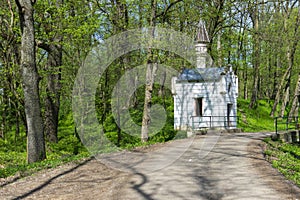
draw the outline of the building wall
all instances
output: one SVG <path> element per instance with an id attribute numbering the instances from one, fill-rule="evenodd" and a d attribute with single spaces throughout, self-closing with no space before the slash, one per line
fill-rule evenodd
<path id="1" fill-rule="evenodd" d="M 227 104 L 232 104 L 232 110 L 230 116 L 237 116 L 237 79 L 235 75 L 229 73 L 220 76 L 220 80 L 208 82 L 200 82 L 195 83 L 187 82 L 178 82 L 173 84 L 175 88 L 173 91 L 174 93 L 174 128 L 178 130 L 184 130 L 190 127 L 196 129 L 200 128 L 219 127 L 228 127 L 227 108 Z M 195 107 L 195 98 L 203 98 L 203 110 L 202 117 L 198 116 L 196 118 Z M 237 119 L 234 117 L 230 117 L 231 127 L 236 127 L 237 123 Z"/>

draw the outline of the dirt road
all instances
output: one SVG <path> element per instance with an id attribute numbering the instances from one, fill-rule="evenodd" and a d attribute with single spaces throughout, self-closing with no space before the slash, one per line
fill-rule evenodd
<path id="1" fill-rule="evenodd" d="M 219 138 L 218 142 L 211 151 L 206 153 L 202 151 L 211 150 L 203 148 L 203 144 L 207 137 L 215 137 L 214 135 L 210 136 L 204 136 L 194 139 L 190 147 L 182 156 L 169 166 L 166 167 L 161 170 L 149 173 L 138 173 L 131 178 L 119 193 L 118 197 L 122 195 L 122 199 L 173 199 L 182 199 L 240 199 L 300 199 L 300 190 L 287 181 L 263 159 L 261 138 L 265 135 L 261 134 L 237 134 L 233 135 L 225 134 Z M 204 158 L 203 154 L 207 155 Z"/>
<path id="2" fill-rule="evenodd" d="M 154 199 L 226 199 L 300 199 L 300 190 L 285 179 L 263 159 L 261 141 L 264 134 L 244 134 L 223 134 L 219 137 L 215 135 L 199 136 L 193 138 L 175 141 L 161 145 L 154 146 L 148 149 L 131 152 L 122 152 L 100 157 L 101 162 L 95 159 L 87 160 L 79 164 L 70 164 L 54 169 L 43 171 L 29 177 L 20 180 L 2 181 L 0 191 L 0 199 L 123 199 L 145 199 L 149 200 Z M 214 145 L 216 137 L 219 141 Z"/>

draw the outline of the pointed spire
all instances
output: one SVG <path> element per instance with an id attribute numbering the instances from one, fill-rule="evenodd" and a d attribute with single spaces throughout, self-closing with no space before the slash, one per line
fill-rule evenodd
<path id="1" fill-rule="evenodd" d="M 209 38 L 206 28 L 205 24 L 202 20 L 201 18 L 198 25 L 198 26 L 196 38 L 196 42 L 199 43 L 209 43 Z"/>
<path id="2" fill-rule="evenodd" d="M 204 68 L 209 67 L 208 64 L 208 60 L 209 56 L 207 52 L 208 51 L 208 47 L 207 46 L 209 42 L 209 38 L 208 35 L 204 22 L 200 19 L 198 26 L 196 38 L 196 42 L 195 47 L 197 59 L 197 68 Z"/>

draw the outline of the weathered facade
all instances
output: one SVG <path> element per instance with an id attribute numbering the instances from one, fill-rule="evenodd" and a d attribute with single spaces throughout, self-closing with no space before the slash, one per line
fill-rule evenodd
<path id="1" fill-rule="evenodd" d="M 212 66 L 209 61 L 209 56 L 207 56 L 207 50 L 208 36 L 204 24 L 200 20 L 196 46 L 195 44 L 197 59 L 197 68 L 193 69 L 184 69 L 178 77 L 173 78 L 172 89 L 174 100 L 174 128 L 177 130 L 186 130 L 190 128 L 194 129 L 213 128 L 229 129 L 236 128 L 237 124 L 237 107 L 238 85 L 238 79 L 231 67 L 225 67 L 221 68 Z"/>

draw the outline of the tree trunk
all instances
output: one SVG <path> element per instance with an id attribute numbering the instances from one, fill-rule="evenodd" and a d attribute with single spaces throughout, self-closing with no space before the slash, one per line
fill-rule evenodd
<path id="1" fill-rule="evenodd" d="M 48 141 L 56 143 L 58 142 L 58 138 L 57 134 L 58 132 L 59 110 L 60 106 L 61 86 L 61 77 L 62 55 L 62 46 L 61 44 L 63 36 L 57 32 L 54 37 L 50 39 L 49 44 L 43 43 L 37 45 L 42 48 L 48 52 L 47 63 L 45 69 L 48 73 L 47 78 L 46 92 L 45 105 L 45 134 Z M 56 3 L 57 10 L 59 10 L 62 5 L 62 0 L 57 0 Z M 53 27 L 55 26 L 59 29 L 63 29 L 62 28 L 61 22 L 57 22 Z M 53 31 L 54 27 L 49 30 Z"/>
<path id="2" fill-rule="evenodd" d="M 299 41 L 299 34 L 300 16 L 300 9 L 298 9 L 298 14 L 296 20 L 295 32 L 294 33 L 294 38 L 291 51 L 288 51 L 287 56 L 289 66 L 293 66 L 294 64 L 295 55 Z M 298 81 L 297 81 L 293 99 L 292 106 L 290 113 L 290 115 L 293 115 L 298 116 L 298 112 L 299 108 L 300 94 L 299 89 L 300 91 L 300 73 L 298 76 Z M 297 103 L 298 100 L 298 105 Z"/>
<path id="3" fill-rule="evenodd" d="M 144 106 L 143 114 L 142 127 L 142 131 L 141 138 L 142 142 L 146 142 L 148 141 L 149 133 L 149 126 L 151 122 L 150 110 L 151 108 L 152 98 L 153 88 L 155 76 L 157 69 L 157 63 L 149 63 L 147 64 L 146 81 L 145 95 Z"/>
<path id="4" fill-rule="evenodd" d="M 286 71 L 282 78 L 281 82 L 278 88 L 275 99 L 272 109 L 270 116 L 273 117 L 274 117 L 274 115 L 277 109 L 277 106 L 280 100 L 282 90 L 282 86 L 283 87 L 288 75 L 288 73 L 289 75 L 291 71 L 291 67 L 289 67 Z"/>
<path id="5" fill-rule="evenodd" d="M 280 116 L 283 117 L 285 112 L 286 106 L 288 105 L 289 99 L 289 94 L 290 96 L 289 92 L 290 88 L 289 83 L 288 83 L 285 89 L 284 95 L 283 98 L 282 105 L 280 111 Z"/>
<path id="6" fill-rule="evenodd" d="M 243 71 L 242 75 L 243 77 L 243 83 L 244 99 L 248 99 L 248 65 L 246 60 L 247 56 L 247 53 L 245 48 L 243 48 L 242 51 L 242 55 L 244 60 L 243 63 Z"/>
<path id="7" fill-rule="evenodd" d="M 292 105 L 289 115 L 290 118 L 294 117 L 298 117 L 299 106 L 300 100 L 300 73 L 298 76 L 298 80 L 296 84 L 294 95 L 292 103 Z"/>
<path id="8" fill-rule="evenodd" d="M 1 103 L 3 106 L 1 112 L 2 112 L 1 121 L 0 136 L 0 137 L 4 139 L 5 138 L 6 128 L 6 104 L 7 106 L 6 99 L 7 99 L 6 94 L 6 90 L 4 89 L 1 91 L 3 92 L 2 95 Z"/>
<path id="9" fill-rule="evenodd" d="M 149 49 L 148 47 L 147 64 L 146 79 L 145 96 L 143 114 L 142 124 L 141 135 L 141 140 L 142 142 L 146 142 L 148 141 L 149 133 L 149 126 L 151 122 L 150 112 L 152 99 L 153 86 L 156 72 L 157 70 L 157 64 L 153 62 L 153 53 L 151 47 L 151 43 Z M 151 3 L 151 11 L 150 24 L 149 22 L 150 27 L 154 28 L 155 24 L 156 8 L 156 0 L 152 0 Z M 152 32 L 153 38 L 154 36 L 154 30 L 153 28 Z"/>
<path id="10" fill-rule="evenodd" d="M 251 17 L 254 24 L 254 29 L 255 33 L 254 34 L 254 55 L 253 62 L 254 68 L 253 85 L 251 99 L 250 103 L 249 108 L 254 108 L 254 107 L 256 104 L 257 99 L 258 95 L 259 79 L 260 73 L 259 75 L 260 55 L 260 49 L 259 45 L 260 45 L 258 33 L 259 29 L 258 7 L 257 1 L 256 2 L 255 9 L 252 14 Z"/>
<path id="11" fill-rule="evenodd" d="M 279 66 L 280 60 L 279 55 L 276 59 L 276 69 L 274 71 L 273 80 L 273 84 L 272 99 L 274 99 L 275 100 L 277 92 L 278 92 L 278 71 L 280 68 L 280 64 Z"/>
<path id="12" fill-rule="evenodd" d="M 113 0 L 111 2 L 116 8 L 116 9 L 113 13 L 113 19 L 112 17 L 113 27 L 113 33 L 116 34 L 120 32 L 126 31 L 128 26 L 129 20 L 128 15 L 128 11 L 127 7 L 126 2 L 118 0 L 115 1 Z M 116 114 L 117 114 L 116 118 L 117 126 L 117 146 L 121 146 L 122 136 L 122 131 L 119 125 L 121 122 L 121 116 L 120 109 L 121 111 L 120 104 L 120 98 L 122 98 L 120 95 L 117 95 L 117 110 Z M 119 60 L 120 66 L 114 69 L 115 71 L 114 73 L 120 76 L 121 75 L 123 70 L 125 71 L 128 70 L 129 64 L 130 61 L 128 56 L 124 54 Z M 118 87 L 117 94 L 118 94 L 122 91 L 118 90 L 120 89 L 119 81 L 116 86 L 117 89 Z M 128 99 L 127 101 L 127 105 L 129 108 L 130 104 L 130 99 Z M 132 82 L 130 82 L 128 87 L 132 87 L 132 85 L 130 85 Z"/>
<path id="13" fill-rule="evenodd" d="M 28 128 L 27 141 L 27 162 L 30 163 L 43 160 L 46 158 L 44 138 L 43 123 L 41 112 L 40 102 L 39 95 L 39 77 L 36 66 L 35 55 L 35 46 L 34 23 L 33 13 L 34 11 L 33 6 L 34 2 L 31 0 L 21 0 L 23 1 L 15 0 L 18 6 L 20 19 L 21 31 L 22 35 L 21 40 L 21 66 L 23 82 L 23 86 L 25 102 L 25 111 L 27 124 Z"/>
<path id="14" fill-rule="evenodd" d="M 163 71 L 163 73 L 159 75 L 161 76 L 160 81 L 160 85 L 159 94 L 158 92 L 159 97 L 162 97 L 163 98 L 165 94 L 165 89 L 166 75 L 167 77 L 166 71 Z"/>
<path id="15" fill-rule="evenodd" d="M 286 80 L 289 81 L 285 84 L 289 84 L 289 82 L 291 78 L 290 76 L 291 76 L 292 69 L 294 65 L 294 57 L 299 41 L 299 37 L 297 37 L 299 34 L 300 16 L 300 9 L 298 9 L 298 12 L 295 24 L 294 37 L 293 35 L 292 45 L 288 44 L 287 52 L 286 54 L 288 63 L 288 67 L 285 73 L 282 78 L 281 82 L 278 88 L 278 90 L 276 94 L 275 101 L 270 115 L 271 115 L 273 118 L 276 111 L 277 106 L 281 98 L 280 96 L 282 88 L 283 87 Z M 285 17 L 284 26 L 285 32 L 287 29 L 287 21 L 286 23 L 287 17 Z"/>
<path id="16" fill-rule="evenodd" d="M 60 105 L 61 83 L 61 76 L 62 54 L 62 49 L 61 45 L 52 45 L 52 43 L 49 47 L 47 67 L 46 67 L 50 72 L 47 78 L 46 96 L 45 101 L 45 133 L 47 140 L 54 143 L 58 142 L 57 132 L 58 132 L 59 111 Z M 62 41 L 58 38 L 56 42 L 60 42 Z"/>

